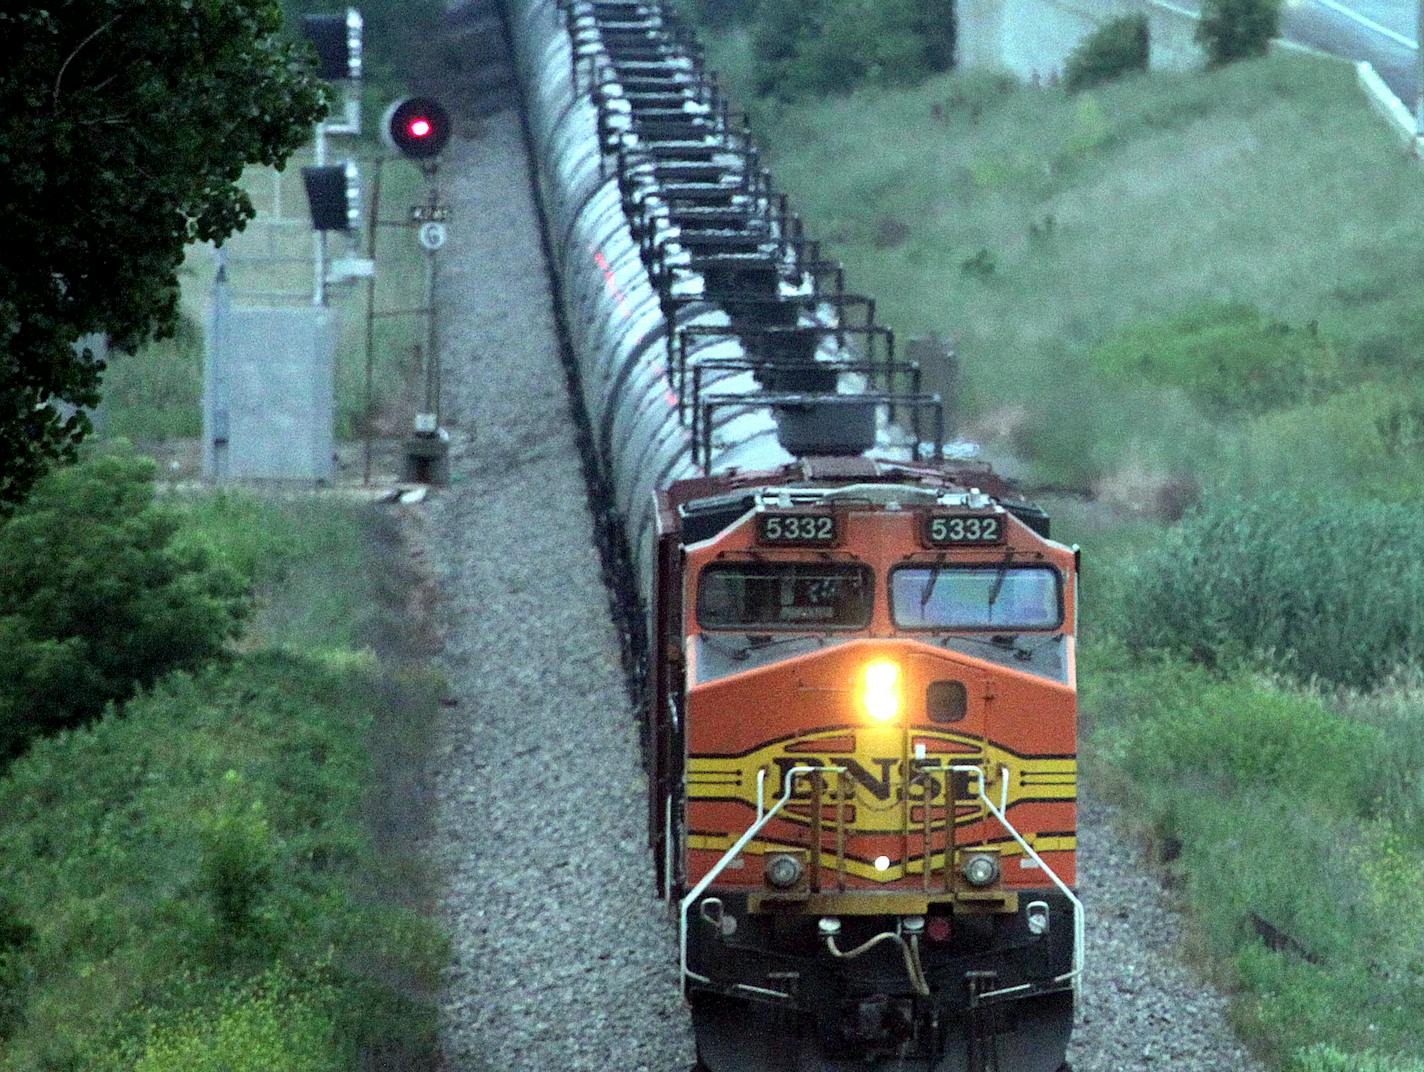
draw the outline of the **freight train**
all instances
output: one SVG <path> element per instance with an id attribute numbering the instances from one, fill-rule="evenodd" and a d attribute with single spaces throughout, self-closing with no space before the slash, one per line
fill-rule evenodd
<path id="1" fill-rule="evenodd" d="M 1083 915 L 1075 878 L 1077 550 L 1051 540 L 1048 517 L 985 466 L 945 459 L 942 407 L 876 319 L 873 299 L 847 292 L 842 271 L 806 233 L 705 64 L 694 34 L 666 0 L 505 0 L 545 232 L 594 463 L 613 529 L 625 546 L 645 721 L 651 874 L 676 923 L 680 975 L 702 1068 L 712 1072 L 820 1072 L 907 1068 L 951 1072 L 1060 1072 L 1083 968 Z"/>

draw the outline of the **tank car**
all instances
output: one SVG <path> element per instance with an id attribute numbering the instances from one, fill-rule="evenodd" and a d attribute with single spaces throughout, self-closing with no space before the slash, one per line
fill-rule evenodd
<path id="1" fill-rule="evenodd" d="M 1083 967 L 1082 908 L 1075 889 L 1077 551 L 1051 540 L 1047 517 L 986 467 L 945 460 L 940 400 L 922 391 L 916 364 L 900 360 L 870 298 L 846 292 L 842 270 L 807 236 L 703 62 L 694 36 L 663 0 L 505 0 L 550 255 L 596 461 L 628 556 L 643 688 L 652 874 L 676 921 L 680 970 L 702 1066 L 711 1072 L 924 1068 L 941 1072 L 1059 1072 Z"/>

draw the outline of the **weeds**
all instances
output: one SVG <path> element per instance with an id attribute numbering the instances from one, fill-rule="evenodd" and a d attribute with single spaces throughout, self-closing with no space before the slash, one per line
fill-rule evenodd
<path id="1" fill-rule="evenodd" d="M 377 852 L 367 826 L 368 798 L 382 778 L 379 734 L 401 734 L 398 719 L 429 719 L 434 683 L 412 675 L 402 679 L 400 708 L 389 710 L 388 668 L 358 649 L 376 566 L 357 517 L 341 508 L 227 495 L 201 499 L 182 511 L 178 540 L 207 543 L 225 567 L 257 577 L 264 587 L 253 627 L 227 665 L 167 677 L 88 727 L 39 740 L 0 777 L 0 885 L 9 899 L 0 909 L 0 1038 L 0 1071 L 166 1072 L 180 1068 L 319 1072 L 360 1066 L 378 1052 L 401 1067 L 427 1067 L 437 1047 L 433 1000 L 447 956 L 443 938 L 421 915 L 425 878 L 395 852 Z M 324 596 L 297 610 L 287 605 L 324 586 Z M 382 891 L 400 887 L 403 899 L 387 899 Z"/>
<path id="2" fill-rule="evenodd" d="M 1410 281 L 1424 275 L 1424 188 L 1360 96 L 1346 64 L 1273 56 L 1204 73 L 1153 73 L 1072 96 L 973 72 L 932 78 L 913 88 L 872 88 L 847 97 L 755 109 L 761 142 L 772 148 L 775 172 L 816 228 L 836 236 L 855 289 L 879 295 L 885 319 L 904 334 L 953 337 L 961 356 L 968 417 L 984 419 L 1009 402 L 1027 409 L 1026 432 L 1015 441 L 1046 481 L 1093 489 L 1130 466 L 1246 491 L 1317 479 L 1399 499 L 1424 491 L 1418 418 L 1402 400 L 1417 399 L 1424 340 L 1424 298 Z M 714 61 L 743 92 L 752 73 L 744 40 L 733 34 L 711 44 Z M 960 267 L 980 249 L 993 252 L 993 287 Z M 1146 340 L 1165 355 L 1142 376 L 1133 363 L 1132 344 Z M 879 220 L 915 220 L 903 242 L 885 242 Z M 1220 347 L 1226 368 L 1220 382 L 1210 360 Z"/>
<path id="3" fill-rule="evenodd" d="M 1423 879 L 1419 769 L 1398 762 L 1418 730 L 1383 720 L 1378 725 L 1339 715 L 1364 697 L 1320 695 L 1238 670 L 1220 675 L 1173 658 L 1136 662 L 1114 643 L 1100 644 L 1084 668 L 1085 706 L 1095 726 L 1086 748 L 1095 781 L 1130 804 L 1125 813 L 1154 844 L 1174 847 L 1163 859 L 1179 881 L 1207 949 L 1228 964 L 1248 997 L 1237 1009 L 1242 1028 L 1280 1064 L 1290 1068 L 1295 1054 L 1328 1044 L 1342 1053 L 1374 1050 L 1424 1058 L 1415 1024 L 1424 998 L 1424 921 L 1400 910 Z"/>
<path id="4" fill-rule="evenodd" d="M 1302 681 L 1369 690 L 1386 680 L 1396 667 L 1424 660 L 1424 620 L 1418 609 L 1424 586 L 1424 519 L 1410 507 L 1281 494 L 1255 499 L 1215 499 L 1188 519 L 1137 566 L 1123 604 L 1123 634 L 1136 652 L 1158 649 L 1176 652 L 1209 667 L 1251 661 L 1289 674 Z"/>

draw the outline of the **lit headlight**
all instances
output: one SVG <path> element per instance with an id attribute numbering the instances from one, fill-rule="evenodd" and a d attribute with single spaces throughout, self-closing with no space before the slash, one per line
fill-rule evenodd
<path id="1" fill-rule="evenodd" d="M 982 853 L 969 856 L 963 863 L 961 868 L 963 876 L 970 885 L 977 887 L 985 887 L 994 883 L 999 878 L 999 867 L 997 859 L 992 855 Z"/>
<path id="2" fill-rule="evenodd" d="M 779 889 L 788 889 L 793 887 L 799 882 L 802 872 L 802 864 L 797 857 L 787 854 L 779 854 L 769 857 L 765 867 L 765 878 L 768 884 Z"/>
<path id="3" fill-rule="evenodd" d="M 896 718 L 900 711 L 901 705 L 900 668 L 897 663 L 887 659 L 876 659 L 867 664 L 862 671 L 862 680 L 859 695 L 860 702 L 866 713 L 875 721 L 888 722 Z"/>

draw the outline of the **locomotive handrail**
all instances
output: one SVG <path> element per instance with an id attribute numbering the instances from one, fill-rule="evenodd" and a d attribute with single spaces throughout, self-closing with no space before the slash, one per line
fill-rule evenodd
<path id="1" fill-rule="evenodd" d="M 700 417 L 696 403 L 702 398 L 703 371 L 801 372 L 870 373 L 872 387 L 876 373 L 884 373 L 883 391 L 894 393 L 894 376 L 896 372 L 907 373 L 910 379 L 910 395 L 922 396 L 922 373 L 918 362 L 898 362 L 894 359 L 892 335 L 890 356 L 885 362 L 877 364 L 873 357 L 860 360 L 849 358 L 811 359 L 806 361 L 747 358 L 705 358 L 692 367 L 693 422 L 690 431 L 695 440 L 700 431 Z M 680 421 L 686 424 L 685 383 L 685 353 L 678 383 Z M 911 416 L 911 431 L 918 447 L 921 435 L 920 408 L 914 407 Z M 888 419 L 893 423 L 896 417 L 896 400 L 889 403 Z"/>
<path id="2" fill-rule="evenodd" d="M 1083 903 L 1070 886 L 1052 869 L 1007 818 L 1007 769 L 1001 767 L 1001 803 L 997 806 L 986 791 L 985 775 L 982 767 L 973 765 L 952 765 L 924 768 L 947 770 L 952 773 L 965 773 L 975 779 L 977 795 L 988 811 L 1029 857 L 1049 878 L 1061 894 L 1067 898 L 1074 911 L 1072 969 L 1054 979 L 1055 983 L 1068 982 L 1075 991 L 1081 993 L 1081 978 L 1084 969 L 1085 951 L 1085 923 Z M 1028 989 L 1031 984 L 1024 984 L 979 995 L 981 999 L 999 996 Z"/>
<path id="3" fill-rule="evenodd" d="M 784 775 L 784 793 L 771 808 L 762 813 L 746 831 L 680 901 L 680 966 L 684 984 L 688 978 L 703 983 L 712 983 L 711 979 L 689 969 L 687 960 L 688 944 L 688 914 L 692 905 L 768 823 L 791 800 L 795 778 L 812 773 L 827 773 L 844 774 L 848 768 L 841 766 L 818 766 L 806 765 L 789 768 Z"/>

